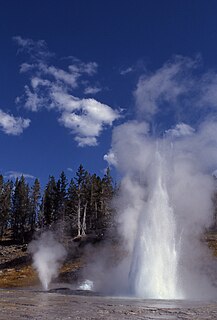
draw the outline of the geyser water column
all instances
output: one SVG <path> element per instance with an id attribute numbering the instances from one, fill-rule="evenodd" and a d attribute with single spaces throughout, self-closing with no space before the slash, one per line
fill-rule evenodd
<path id="1" fill-rule="evenodd" d="M 146 298 L 169 299 L 183 298 L 178 286 L 178 274 L 177 269 L 179 257 L 179 241 L 177 241 L 176 227 L 176 223 L 173 209 L 170 202 L 167 189 L 165 176 L 166 172 L 164 161 L 158 150 L 156 151 L 155 160 L 152 168 L 153 174 L 151 184 L 147 198 L 143 200 L 144 204 L 138 220 L 137 233 L 134 247 L 132 255 L 132 260 L 129 277 L 129 282 L 131 294 L 140 297 Z"/>

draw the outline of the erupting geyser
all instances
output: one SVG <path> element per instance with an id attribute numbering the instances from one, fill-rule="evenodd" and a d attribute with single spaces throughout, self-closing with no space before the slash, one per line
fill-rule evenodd
<path id="1" fill-rule="evenodd" d="M 151 135 L 148 122 L 130 121 L 114 129 L 112 148 L 106 158 L 110 163 L 116 166 L 123 176 L 118 197 L 114 202 L 118 213 L 119 230 L 122 237 L 126 254 L 120 265 L 112 270 L 115 281 L 113 290 L 122 294 L 128 294 L 138 297 L 160 299 L 202 299 L 216 296 L 216 291 L 209 273 L 217 267 L 211 253 L 202 239 L 205 231 L 213 220 L 213 209 L 212 196 L 215 189 L 215 182 L 211 173 L 217 163 L 217 150 L 213 143 L 216 139 L 216 124 L 211 122 L 201 124 L 196 131 L 191 127 L 182 123 L 167 131 L 165 135 L 157 138 Z M 106 285 L 112 290 L 110 283 Z"/>
<path id="2" fill-rule="evenodd" d="M 94 264 L 93 269 L 94 288 L 105 291 L 110 294 L 131 295 L 144 298 L 165 299 L 205 299 L 216 298 L 217 294 L 216 286 L 217 282 L 216 263 L 204 239 L 205 232 L 213 222 L 213 196 L 216 191 L 216 181 L 211 174 L 217 169 L 217 74 L 216 70 L 205 72 L 201 68 L 201 60 L 199 56 L 194 59 L 180 56 L 176 56 L 153 73 L 146 72 L 139 79 L 134 93 L 136 112 L 136 120 L 129 120 L 113 129 L 111 150 L 103 157 L 110 165 L 116 167 L 121 181 L 117 198 L 113 201 L 117 214 L 119 236 L 123 245 L 120 263 L 105 272 L 107 267 L 105 255 Z"/>
<path id="3" fill-rule="evenodd" d="M 147 204 L 141 212 L 138 218 L 138 228 L 132 256 L 132 262 L 130 272 L 130 287 L 134 296 L 143 296 L 149 298 L 159 298 L 164 299 L 183 298 L 178 288 L 177 271 L 179 252 L 179 247 L 176 238 L 176 223 L 173 209 L 170 203 L 164 177 L 166 170 L 164 170 L 164 164 L 159 152 L 157 150 L 156 155 L 155 164 L 153 169 L 156 176 L 151 190 L 147 200 Z"/>

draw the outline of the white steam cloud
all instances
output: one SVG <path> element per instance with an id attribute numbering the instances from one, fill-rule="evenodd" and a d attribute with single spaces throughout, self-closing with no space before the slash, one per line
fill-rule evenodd
<path id="1" fill-rule="evenodd" d="M 216 147 L 213 143 L 217 135 L 217 127 L 215 123 L 203 123 L 198 130 L 190 135 L 176 135 L 153 139 L 147 129 L 148 125 L 144 123 L 138 123 L 134 121 L 120 126 L 114 130 L 113 139 L 112 154 L 115 154 L 117 167 L 124 177 L 121 184 L 120 195 L 116 204 L 119 214 L 119 230 L 124 239 L 125 247 L 128 253 L 124 267 L 126 274 L 127 292 L 139 296 L 149 298 L 201 298 L 209 294 L 212 296 L 214 290 L 207 274 L 211 267 L 211 254 L 202 242 L 203 231 L 212 223 L 213 213 L 212 195 L 215 189 L 214 179 L 211 174 L 217 163 L 217 152 Z"/>
<path id="2" fill-rule="evenodd" d="M 216 264 L 211 252 L 203 241 L 204 231 L 213 223 L 213 206 L 212 197 L 216 187 L 212 174 L 217 168 L 217 116 L 216 112 L 217 102 L 217 73 L 201 73 L 199 59 L 194 60 L 189 58 L 177 57 L 151 75 L 145 75 L 141 77 L 134 93 L 138 112 L 141 120 L 130 121 L 117 127 L 113 131 L 112 148 L 104 158 L 119 171 L 123 178 L 121 183 L 119 196 L 114 203 L 118 212 L 119 232 L 123 239 L 125 256 L 119 265 L 110 270 L 110 278 L 106 277 L 104 272 L 103 281 L 94 280 L 95 288 L 112 293 L 130 294 L 145 298 L 178 299 L 205 299 L 217 296 L 216 283 Z M 163 133 L 157 129 L 164 127 Z M 100 264 L 99 270 L 103 269 Z"/>
<path id="3" fill-rule="evenodd" d="M 58 275 L 59 268 L 60 268 L 66 256 L 66 251 L 62 244 L 55 239 L 54 234 L 50 231 L 42 233 L 38 239 L 32 241 L 29 246 L 29 250 L 32 255 L 33 259 L 33 266 L 36 270 L 43 287 L 46 290 L 48 290 L 50 282 Z"/>

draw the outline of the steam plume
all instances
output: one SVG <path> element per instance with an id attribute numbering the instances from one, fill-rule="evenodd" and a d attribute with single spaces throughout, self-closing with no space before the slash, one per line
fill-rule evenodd
<path id="1" fill-rule="evenodd" d="M 203 234 L 212 222 L 213 214 L 212 197 L 216 187 L 212 174 L 217 165 L 217 99 L 215 93 L 217 89 L 217 73 L 202 73 L 200 69 L 200 62 L 198 56 L 195 60 L 188 58 L 177 57 L 172 61 L 167 63 L 153 74 L 141 76 L 134 94 L 140 120 L 128 121 L 113 130 L 112 148 L 105 158 L 110 164 L 114 165 L 122 176 L 120 194 L 116 202 L 118 214 L 119 231 L 123 238 L 127 254 L 119 266 L 112 271 L 114 282 L 113 290 L 138 296 L 148 298 L 206 298 L 216 296 L 216 290 L 213 285 L 213 280 L 210 276 L 216 265 L 209 250 L 202 240 Z M 104 282 L 103 288 L 109 284 Z"/>
<path id="2" fill-rule="evenodd" d="M 42 233 L 38 239 L 32 241 L 29 246 L 29 250 L 33 257 L 33 266 L 37 271 L 40 280 L 44 289 L 48 290 L 50 282 L 58 275 L 58 271 L 60 267 L 66 256 L 66 251 L 62 244 L 61 244 L 55 239 L 54 234 L 50 231 Z"/>

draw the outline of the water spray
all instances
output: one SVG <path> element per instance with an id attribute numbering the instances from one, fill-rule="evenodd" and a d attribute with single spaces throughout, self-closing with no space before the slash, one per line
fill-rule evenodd
<path id="1" fill-rule="evenodd" d="M 32 241 L 29 246 L 29 250 L 32 255 L 33 259 L 33 266 L 36 270 L 44 290 L 48 290 L 52 279 L 56 278 L 58 274 L 59 269 L 61 266 L 66 256 L 66 251 L 62 244 L 56 240 L 54 234 L 50 231 L 42 233 L 38 239 Z"/>

